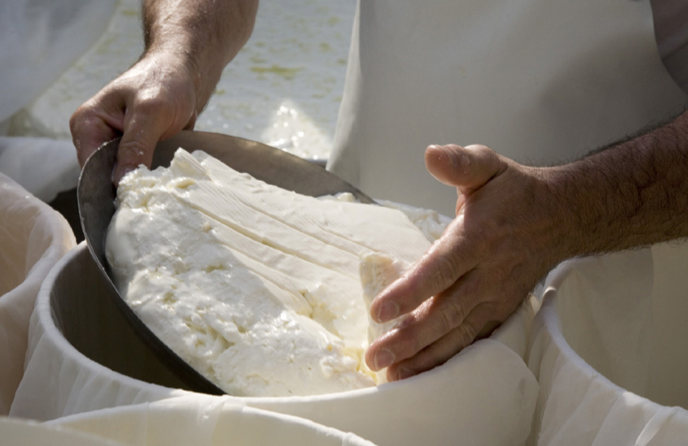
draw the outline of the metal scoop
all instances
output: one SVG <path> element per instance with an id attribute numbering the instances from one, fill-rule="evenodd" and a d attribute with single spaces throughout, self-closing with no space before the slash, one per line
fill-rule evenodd
<path id="1" fill-rule="evenodd" d="M 108 293 L 131 327 L 141 340 L 175 376 L 188 386 L 188 390 L 219 395 L 225 393 L 184 361 L 156 336 L 136 315 L 119 294 L 114 284 L 104 249 L 107 230 L 115 210 L 116 191 L 111 182 L 112 173 L 115 165 L 119 139 L 115 139 L 98 148 L 86 162 L 80 176 L 77 191 L 81 224 L 89 249 L 103 276 Z M 169 166 L 176 150 L 181 147 L 188 151 L 202 150 L 240 172 L 247 173 L 258 179 L 285 189 L 312 196 L 330 195 L 343 192 L 351 192 L 360 202 L 373 204 L 373 200 L 349 184 L 315 164 L 266 145 L 227 135 L 190 131 L 184 131 L 156 145 L 152 167 Z"/>

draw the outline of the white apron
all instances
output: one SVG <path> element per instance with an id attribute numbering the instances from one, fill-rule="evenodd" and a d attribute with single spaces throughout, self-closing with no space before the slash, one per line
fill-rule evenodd
<path id="1" fill-rule="evenodd" d="M 687 97 L 672 80 L 661 63 L 654 38 L 651 6 L 648 0 L 430 0 L 422 2 L 410 0 L 379 0 L 359 2 L 355 20 L 345 90 L 335 136 L 334 148 L 328 168 L 372 196 L 438 210 L 447 215 L 455 215 L 456 189 L 438 183 L 424 168 L 424 151 L 428 144 L 484 144 L 504 155 L 526 164 L 547 165 L 573 160 L 589 151 L 680 113 Z"/>
<path id="2" fill-rule="evenodd" d="M 0 124 L 38 96 L 70 66 L 84 52 L 91 46 L 102 33 L 110 18 L 116 4 L 114 0 L 12 0 L 0 2 Z"/>

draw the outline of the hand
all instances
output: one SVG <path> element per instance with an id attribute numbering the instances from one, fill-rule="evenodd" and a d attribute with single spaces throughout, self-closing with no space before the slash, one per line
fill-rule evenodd
<path id="1" fill-rule="evenodd" d="M 82 166 L 90 155 L 102 144 L 117 137 L 122 136 L 117 156 L 117 163 L 113 176 L 113 182 L 116 186 L 125 174 L 142 164 L 150 168 L 155 147 L 158 141 L 172 136 L 183 129 L 193 129 L 196 119 L 201 107 L 190 70 L 173 54 L 156 52 L 147 54 L 130 69 L 114 80 L 75 111 L 70 120 L 70 127 L 79 162 Z"/>
<path id="2" fill-rule="evenodd" d="M 372 343 L 366 353 L 366 361 L 370 368 L 377 371 L 388 366 L 388 381 L 409 377 L 442 364 L 478 338 L 486 336 L 515 310 L 542 277 L 565 256 L 555 252 L 563 226 L 554 216 L 558 207 L 548 190 L 546 178 L 547 170 L 523 166 L 501 156 L 484 146 L 428 146 L 425 157 L 427 169 L 440 181 L 458 189 L 456 216 L 443 235 L 410 270 L 377 296 L 371 306 L 371 316 L 381 323 L 406 314 L 400 325 Z"/>

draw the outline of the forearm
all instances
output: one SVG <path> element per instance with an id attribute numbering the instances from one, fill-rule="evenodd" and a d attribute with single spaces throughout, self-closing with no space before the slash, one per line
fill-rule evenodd
<path id="1" fill-rule="evenodd" d="M 144 55 L 159 52 L 172 54 L 191 72 L 198 95 L 200 110 L 204 107 L 220 77 L 223 69 L 236 55 L 249 38 L 253 28 L 258 4 L 258 0 L 219 1 L 215 0 L 145 0 L 143 8 L 144 36 L 146 49 Z"/>
<path id="2" fill-rule="evenodd" d="M 564 214 L 562 221 L 568 222 L 563 226 L 568 256 L 572 256 L 615 251 L 688 236 L 688 113 L 684 113 L 670 123 L 638 137 L 570 164 L 552 169 L 547 176 L 560 213 Z"/>

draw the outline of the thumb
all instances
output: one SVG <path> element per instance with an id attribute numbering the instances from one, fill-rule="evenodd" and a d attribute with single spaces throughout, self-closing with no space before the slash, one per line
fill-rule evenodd
<path id="1" fill-rule="evenodd" d="M 504 171 L 508 166 L 497 153 L 485 146 L 479 145 L 474 145 L 463 147 L 452 145 L 441 146 L 435 145 L 429 145 L 425 153 L 425 161 L 427 170 L 439 181 L 447 185 L 456 187 L 464 194 L 475 190 L 481 187 L 491 179 Z"/>

